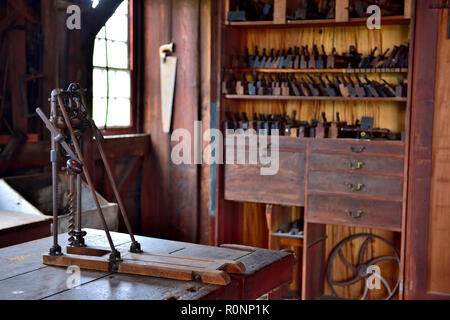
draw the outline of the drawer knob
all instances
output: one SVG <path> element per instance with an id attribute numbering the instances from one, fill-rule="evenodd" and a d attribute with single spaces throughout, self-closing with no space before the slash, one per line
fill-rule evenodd
<path id="1" fill-rule="evenodd" d="M 351 183 L 347 182 L 349 183 L 346 183 L 346 185 L 349 190 L 357 192 L 357 191 L 361 191 L 361 190 L 364 186 L 364 184 L 359 184 L 355 185 Z"/>
<path id="2" fill-rule="evenodd" d="M 350 146 L 350 148 L 351 152 L 356 153 L 361 153 L 367 149 L 364 146 L 359 148 L 359 149 L 356 148 L 352 146 Z"/>
<path id="3" fill-rule="evenodd" d="M 353 170 L 357 170 L 362 169 L 362 167 L 366 164 L 363 162 L 356 162 L 356 164 L 350 161 L 347 164 L 349 168 Z"/>
<path id="4" fill-rule="evenodd" d="M 361 218 L 361 217 L 364 212 L 361 210 L 357 210 L 359 211 L 354 212 L 347 210 L 345 210 L 346 215 L 351 218 L 356 219 Z"/>

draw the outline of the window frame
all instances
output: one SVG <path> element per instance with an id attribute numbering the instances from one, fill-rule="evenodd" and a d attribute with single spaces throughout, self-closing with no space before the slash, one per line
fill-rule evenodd
<path id="1" fill-rule="evenodd" d="M 136 56 L 135 43 L 136 45 L 135 36 L 135 0 L 129 0 L 128 16 L 129 14 L 128 37 L 128 49 L 130 80 L 130 125 L 128 126 L 107 127 L 105 131 L 103 127 L 99 128 L 103 135 L 112 135 L 131 134 L 136 133 L 136 124 L 137 120 L 136 118 L 137 112 L 136 99 L 136 70 L 135 66 Z"/>

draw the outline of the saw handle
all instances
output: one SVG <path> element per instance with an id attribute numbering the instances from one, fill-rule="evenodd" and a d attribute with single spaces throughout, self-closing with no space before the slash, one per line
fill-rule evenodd
<path id="1" fill-rule="evenodd" d="M 175 45 L 172 41 L 171 43 L 160 46 L 159 51 L 160 58 L 165 62 L 165 60 L 167 56 L 168 53 L 173 53 L 175 49 Z"/>

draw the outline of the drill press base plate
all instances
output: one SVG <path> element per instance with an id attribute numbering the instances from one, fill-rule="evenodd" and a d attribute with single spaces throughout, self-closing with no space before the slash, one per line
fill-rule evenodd
<path id="1" fill-rule="evenodd" d="M 76 265 L 83 269 L 131 274 L 164 278 L 188 281 L 200 281 L 207 284 L 221 285 L 225 285 L 229 284 L 231 280 L 229 274 L 241 274 L 245 271 L 245 267 L 242 262 L 229 260 L 212 259 L 184 256 L 169 254 L 154 254 L 149 252 L 145 252 L 137 254 L 126 251 L 121 252 L 121 261 L 114 264 L 109 262 L 109 257 L 110 251 L 105 249 L 88 247 L 83 248 L 67 247 L 67 254 L 60 256 L 43 255 L 43 263 L 47 265 L 67 267 Z"/>

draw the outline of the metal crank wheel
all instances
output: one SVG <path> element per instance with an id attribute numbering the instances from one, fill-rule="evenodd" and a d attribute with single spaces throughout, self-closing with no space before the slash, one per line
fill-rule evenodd
<path id="1" fill-rule="evenodd" d="M 343 298 L 336 291 L 336 287 L 349 287 L 363 281 L 364 287 L 360 300 L 366 300 L 370 289 L 369 285 L 370 277 L 378 278 L 379 283 L 383 285 L 387 291 L 387 296 L 384 300 L 388 300 L 392 298 L 398 289 L 400 282 L 400 259 L 397 251 L 392 244 L 380 236 L 371 234 L 356 234 L 341 241 L 333 250 L 328 260 L 327 273 L 327 280 L 334 297 Z M 375 240 L 378 240 L 384 243 L 390 248 L 393 253 L 393 256 L 382 256 L 365 262 L 365 253 L 370 243 Z M 388 282 L 380 273 L 375 272 L 375 266 L 379 263 L 385 261 L 395 261 L 398 267 L 397 272 L 396 283 L 393 285 Z M 357 265 L 355 266 L 345 258 L 342 250 L 344 246 L 350 243 L 356 239 L 364 239 L 359 252 Z M 341 281 L 336 281 L 332 279 L 333 266 L 336 258 L 338 256 L 348 270 L 353 274 L 352 278 Z"/>

